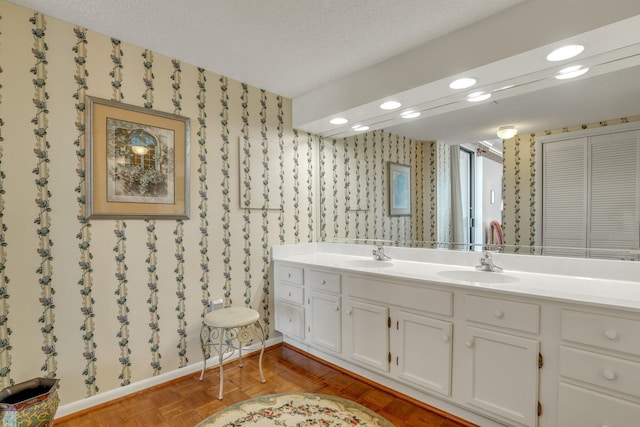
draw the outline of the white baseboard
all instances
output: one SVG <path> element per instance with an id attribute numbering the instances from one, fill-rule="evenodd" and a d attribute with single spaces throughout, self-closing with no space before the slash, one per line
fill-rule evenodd
<path id="1" fill-rule="evenodd" d="M 88 409 L 128 395 L 181 377 L 202 370 L 202 360 L 178 369 L 138 381 L 129 385 L 114 389 L 80 400 L 76 401 L 60 406 L 56 413 L 55 418 L 59 418 L 67 416 L 76 412 Z M 247 355 L 259 351 L 260 347 L 255 345 L 243 348 L 243 355 Z M 265 342 L 265 347 L 267 347 L 278 344 L 282 342 L 282 336 L 270 339 Z M 207 359 L 207 368 L 214 365 L 218 364 L 218 356 Z M 237 350 L 229 359 L 229 361 L 238 357 Z"/>

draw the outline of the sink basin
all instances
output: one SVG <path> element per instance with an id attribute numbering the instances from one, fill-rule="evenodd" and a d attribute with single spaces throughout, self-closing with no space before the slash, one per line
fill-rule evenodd
<path id="1" fill-rule="evenodd" d="M 513 283 L 518 281 L 518 279 L 512 276 L 507 275 L 501 272 L 491 272 L 472 270 L 454 270 L 450 271 L 439 271 L 437 274 L 443 277 L 456 280 L 480 283 Z"/>
<path id="2" fill-rule="evenodd" d="M 380 261 L 371 259 L 373 260 L 354 260 L 346 261 L 344 265 L 355 268 L 380 268 L 389 267 L 393 265 L 393 263 L 388 261 Z"/>

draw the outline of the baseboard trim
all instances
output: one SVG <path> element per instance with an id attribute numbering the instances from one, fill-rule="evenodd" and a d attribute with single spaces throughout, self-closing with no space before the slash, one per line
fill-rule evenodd
<path id="1" fill-rule="evenodd" d="M 58 408 L 55 417 L 56 421 L 68 417 L 72 418 L 81 415 L 81 413 L 95 409 L 100 406 L 106 406 L 112 404 L 121 399 L 128 397 L 132 394 L 173 381 L 202 370 L 202 360 L 188 365 L 184 367 L 152 377 L 144 379 L 128 385 L 63 405 Z M 273 347 L 282 343 L 282 336 L 265 341 L 265 352 L 267 347 Z M 258 352 L 261 348 L 258 346 L 251 346 L 243 349 L 243 356 Z M 207 359 L 207 368 L 218 364 L 218 356 Z M 237 351 L 227 360 L 225 357 L 225 364 L 239 357 Z"/>

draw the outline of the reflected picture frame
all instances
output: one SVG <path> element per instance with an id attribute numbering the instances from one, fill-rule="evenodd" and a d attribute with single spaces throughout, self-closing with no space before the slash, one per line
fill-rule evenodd
<path id="1" fill-rule="evenodd" d="M 411 215 L 411 166 L 393 162 L 388 162 L 388 190 L 389 197 L 388 201 L 389 209 L 389 216 L 394 217 Z"/>
<path id="2" fill-rule="evenodd" d="M 85 140 L 85 196 L 86 216 L 90 219 L 189 219 L 189 149 L 190 119 L 186 117 L 90 96 L 85 99 L 85 121 L 86 125 Z"/>

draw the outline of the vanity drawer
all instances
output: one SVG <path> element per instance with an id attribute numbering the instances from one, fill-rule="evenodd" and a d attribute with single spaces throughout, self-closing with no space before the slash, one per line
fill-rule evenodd
<path id="1" fill-rule="evenodd" d="M 640 363 L 630 361 L 563 346 L 561 346 L 560 355 L 560 375 L 619 392 L 635 396 L 640 398 Z"/>
<path id="2" fill-rule="evenodd" d="M 304 308 L 284 302 L 278 302 L 276 305 L 276 329 L 285 335 L 296 337 L 300 339 L 304 339 L 304 329 L 305 321 Z"/>
<path id="3" fill-rule="evenodd" d="M 280 300 L 300 305 L 304 305 L 304 290 L 302 287 L 285 284 L 279 284 L 277 294 Z"/>
<path id="4" fill-rule="evenodd" d="M 626 427 L 635 426 L 640 418 L 640 405 L 561 382 L 559 388 L 558 415 L 557 426 L 568 427 Z"/>
<path id="5" fill-rule="evenodd" d="M 561 318 L 561 335 L 562 339 L 579 343 L 627 353 L 635 355 L 640 355 L 640 320 L 636 320 L 564 309 Z"/>
<path id="6" fill-rule="evenodd" d="M 297 267 L 286 265 L 278 265 L 278 279 L 295 284 L 302 285 L 304 276 L 304 269 L 301 267 Z"/>
<path id="7" fill-rule="evenodd" d="M 466 295 L 466 319 L 470 321 L 502 327 L 535 334 L 539 334 L 540 322 L 540 307 L 536 304 L 526 303 L 473 295 Z"/>
<path id="8" fill-rule="evenodd" d="M 391 305 L 396 305 L 405 308 L 451 317 L 453 313 L 453 294 L 448 291 L 444 291 L 425 287 L 399 283 L 397 282 L 386 282 L 354 276 L 348 276 L 347 288 L 349 296 L 381 302 Z"/>
<path id="9" fill-rule="evenodd" d="M 341 275 L 336 273 L 325 272 L 323 271 L 311 270 L 309 276 L 309 283 L 311 288 L 324 291 L 336 293 L 341 293 Z"/>

